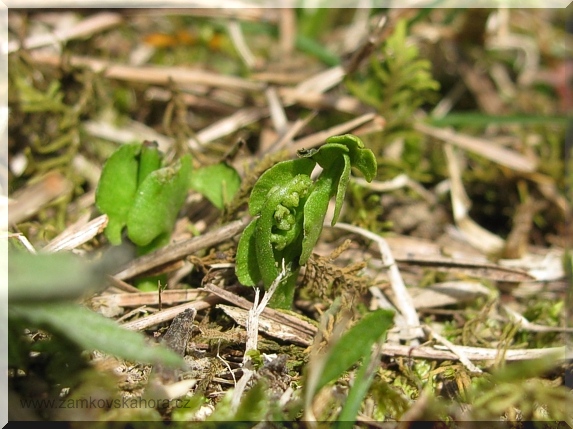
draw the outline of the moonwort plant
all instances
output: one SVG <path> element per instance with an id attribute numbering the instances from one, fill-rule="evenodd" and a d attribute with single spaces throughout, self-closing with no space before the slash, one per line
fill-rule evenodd
<path id="1" fill-rule="evenodd" d="M 372 151 L 365 148 L 363 142 L 352 134 L 328 137 L 325 144 L 318 149 L 302 150 L 298 152 L 299 158 L 278 163 L 263 173 L 254 186 L 249 201 L 249 213 L 255 217 L 243 232 L 238 245 L 236 260 L 236 271 L 239 281 L 245 286 L 254 286 L 261 281 L 267 290 L 278 276 L 283 260 L 287 270 L 287 274 L 276 290 L 270 302 L 271 306 L 277 308 L 291 308 L 294 296 L 294 288 L 299 270 L 308 260 L 321 232 L 330 199 L 336 198 L 332 226 L 336 223 L 340 214 L 352 167 L 360 171 L 369 183 L 375 177 L 377 169 L 376 159 Z M 323 170 L 314 182 L 310 176 L 317 163 Z"/>
<path id="2" fill-rule="evenodd" d="M 124 145 L 114 152 L 104 166 L 96 192 L 96 205 L 99 211 L 108 215 L 108 223 L 105 233 L 110 243 L 117 245 L 122 242 L 122 231 L 126 226 L 128 238 L 137 245 L 139 255 L 167 244 L 178 213 L 185 200 L 189 187 L 191 168 L 191 158 L 186 154 L 174 165 L 162 167 L 162 156 L 155 142 L 146 141 L 141 144 L 132 144 Z"/>
<path id="3" fill-rule="evenodd" d="M 136 244 L 139 254 L 147 253 L 168 243 L 178 214 L 184 203 L 189 190 L 193 189 L 201 193 L 219 208 L 223 208 L 240 186 L 240 177 L 234 169 L 224 163 L 215 164 L 193 170 L 190 155 L 183 155 L 174 164 L 164 165 L 164 159 L 155 142 L 146 141 L 141 143 L 123 145 L 114 152 L 104 165 L 96 193 L 96 204 L 100 212 L 107 214 L 109 218 L 105 233 L 111 244 L 117 245 L 122 242 L 122 232 L 126 227 L 129 240 Z"/>

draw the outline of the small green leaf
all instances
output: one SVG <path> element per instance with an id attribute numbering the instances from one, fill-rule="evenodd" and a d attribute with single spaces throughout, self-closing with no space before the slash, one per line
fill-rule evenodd
<path id="1" fill-rule="evenodd" d="M 324 145 L 316 152 L 307 154 L 303 154 L 303 156 L 311 156 L 323 169 L 323 175 L 328 175 L 333 177 L 333 186 L 337 187 L 336 191 L 333 190 L 331 194 L 336 196 L 336 200 L 335 209 L 332 221 L 333 226 L 339 218 L 350 176 L 351 167 L 358 169 L 366 178 L 369 182 L 375 177 L 377 169 L 376 158 L 370 149 L 364 149 L 364 143 L 357 137 L 350 134 L 329 137 Z"/>
<path id="2" fill-rule="evenodd" d="M 346 400 L 338 417 L 338 422 L 354 422 L 362 405 L 362 402 L 368 391 L 377 371 L 373 371 L 369 374 L 367 374 L 369 364 L 372 357 L 371 355 L 366 355 L 363 359 L 360 369 L 358 370 L 353 383 L 348 393 Z"/>
<path id="3" fill-rule="evenodd" d="M 262 355 L 260 351 L 256 349 L 251 349 L 246 352 L 246 356 L 248 356 L 255 370 L 258 370 L 263 367 L 264 363 L 264 360 Z"/>
<path id="4" fill-rule="evenodd" d="M 364 176 L 367 182 L 371 182 L 376 176 L 377 172 L 377 163 L 376 158 L 374 154 L 370 149 L 364 149 L 359 151 L 353 162 L 351 158 L 351 165 L 355 168 L 359 170 Z"/>
<path id="5" fill-rule="evenodd" d="M 338 175 L 338 183 L 336 191 L 335 202 L 335 208 L 331 224 L 333 226 L 335 225 L 338 219 L 343 205 L 347 187 L 350 179 L 351 165 L 349 156 L 347 154 L 343 154 L 342 171 L 336 175 Z M 338 170 L 341 167 L 337 167 Z"/>
<path id="6" fill-rule="evenodd" d="M 220 163 L 196 169 L 193 173 L 190 180 L 190 187 L 203 195 L 208 199 L 219 209 L 223 209 L 226 204 L 230 202 L 233 197 L 240 187 L 241 183 L 241 178 L 235 169 L 224 163 Z"/>
<path id="7" fill-rule="evenodd" d="M 35 327 L 46 329 L 49 332 L 57 333 L 67 338 L 85 350 L 96 350 L 125 359 L 145 363 L 160 363 L 171 366 L 178 366 L 183 363 L 181 357 L 169 349 L 160 346 L 150 347 L 142 334 L 124 329 L 109 319 L 75 303 L 54 302 L 52 303 L 24 304 L 11 305 L 9 309 L 9 317 L 22 319 Z"/>
<path id="8" fill-rule="evenodd" d="M 157 170 L 148 175 L 139 188 L 127 219 L 128 237 L 136 244 L 140 246 L 146 246 L 158 238 L 163 242 L 170 236 L 179 211 L 185 201 L 188 192 L 189 176 L 191 172 L 191 161 L 189 155 L 185 155 L 175 165 Z"/>
<path id="9" fill-rule="evenodd" d="M 343 144 L 331 143 L 321 146 L 319 149 L 312 157 L 325 171 L 330 171 L 333 165 L 339 164 L 339 159 L 345 154 L 349 153 L 348 147 Z"/>
<path id="10" fill-rule="evenodd" d="M 108 224 L 105 230 L 105 234 L 110 242 L 115 245 L 121 244 L 121 233 L 124 226 L 126 225 L 128 216 L 136 194 L 137 186 L 139 162 L 138 158 L 141 148 L 141 144 L 131 144 L 129 145 L 124 145 L 114 152 L 104 165 L 95 196 L 96 206 L 100 212 L 108 215 Z"/>
<path id="11" fill-rule="evenodd" d="M 362 141 L 358 137 L 351 134 L 342 135 L 329 137 L 326 141 L 325 147 L 331 144 L 344 144 L 349 150 L 351 166 L 359 170 L 368 182 L 372 181 L 376 175 L 377 167 L 376 157 L 370 149 L 365 149 Z"/>
<path id="12" fill-rule="evenodd" d="M 303 233 L 302 251 L 299 260 L 300 265 L 306 264 L 319 237 L 323 226 L 324 220 L 334 185 L 334 177 L 322 174 L 316 182 L 316 183 L 304 206 Z"/>
<path id="13" fill-rule="evenodd" d="M 326 360 L 319 379 L 314 389 L 315 393 L 329 383 L 336 380 L 354 364 L 362 358 L 370 355 L 372 345 L 385 335 L 392 324 L 394 313 L 388 310 L 381 309 L 367 314 L 358 322 L 353 326 L 331 347 L 327 353 Z"/>
<path id="14" fill-rule="evenodd" d="M 240 283 L 246 286 L 255 286 L 261 279 L 261 275 L 256 252 L 255 236 L 256 224 L 257 218 L 249 223 L 243 232 L 239 241 L 236 257 L 236 274 Z"/>
<path id="15" fill-rule="evenodd" d="M 254 216 L 260 213 L 270 190 L 274 187 L 286 187 L 294 177 L 300 174 L 310 176 L 316 164 L 314 160 L 304 158 L 291 160 L 280 162 L 263 173 L 254 186 L 249 201 L 249 213 Z"/>

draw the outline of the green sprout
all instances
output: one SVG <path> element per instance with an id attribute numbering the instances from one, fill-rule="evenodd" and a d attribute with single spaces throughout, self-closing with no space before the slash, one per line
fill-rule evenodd
<path id="1" fill-rule="evenodd" d="M 362 141 L 352 134 L 328 137 L 325 144 L 318 149 L 304 150 L 298 152 L 299 158 L 278 163 L 266 171 L 254 185 L 249 202 L 249 213 L 256 217 L 244 230 L 238 245 L 236 261 L 236 271 L 239 281 L 246 286 L 254 286 L 261 280 L 267 290 L 278 276 L 283 260 L 288 270 L 287 274 L 270 301 L 270 305 L 277 308 L 290 308 L 294 297 L 294 287 L 300 267 L 307 262 L 320 235 L 330 199 L 335 196 L 335 206 L 332 226 L 338 221 L 351 171 L 353 167 L 362 173 L 369 183 L 375 176 L 377 169 L 376 158 L 370 149 L 365 149 Z M 323 170 L 314 182 L 310 176 L 317 163 Z"/>
<path id="2" fill-rule="evenodd" d="M 123 229 L 127 227 L 127 238 L 137 245 L 138 253 L 143 254 L 150 252 L 168 243 L 178 215 L 191 188 L 199 192 L 221 209 L 228 203 L 240 186 L 240 177 L 235 170 L 224 163 L 193 169 L 190 155 L 185 155 L 171 165 L 163 166 L 163 157 L 155 142 L 146 141 L 141 144 L 130 144 L 121 146 L 113 153 L 104 166 L 96 193 L 96 205 L 99 211 L 109 216 L 108 224 L 104 233 L 112 245 L 121 245 Z"/>
<path id="3" fill-rule="evenodd" d="M 155 143 L 146 141 L 142 144 L 131 144 L 122 146 L 114 152 L 104 166 L 96 193 L 96 205 L 99 211 L 108 215 L 109 220 L 104 234 L 113 245 L 121 245 L 123 228 L 127 226 L 127 234 L 130 240 L 138 246 L 139 253 L 145 253 L 166 244 L 169 239 L 179 211 L 184 203 L 188 191 L 191 171 L 191 160 L 189 155 L 185 155 L 174 165 L 161 168 L 162 157 Z"/>

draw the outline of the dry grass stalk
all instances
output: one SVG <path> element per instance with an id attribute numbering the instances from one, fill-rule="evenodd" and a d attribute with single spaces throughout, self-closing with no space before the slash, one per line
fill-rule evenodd
<path id="1" fill-rule="evenodd" d="M 132 293 L 109 294 L 93 297 L 91 301 L 93 305 L 100 305 L 126 307 L 135 307 L 145 305 L 159 305 L 159 293 L 161 293 L 161 301 L 162 305 L 170 305 L 196 299 L 205 293 L 195 289 L 166 290 L 159 292 L 140 292 L 137 288 L 133 288 L 138 292 Z"/>
<path id="2" fill-rule="evenodd" d="M 247 336 L 245 350 L 242 363 L 243 375 L 235 388 L 231 401 L 231 406 L 235 411 L 239 405 L 244 392 L 248 384 L 255 372 L 249 352 L 257 350 L 259 327 L 259 320 L 262 314 L 269 302 L 276 289 L 287 274 L 283 260 L 282 270 L 259 302 L 260 293 L 260 289 L 255 287 L 255 293 L 254 302 L 248 312 L 248 316 L 246 324 Z"/>
<path id="3" fill-rule="evenodd" d="M 533 332 L 558 332 L 573 333 L 573 327 L 548 326 L 536 324 L 529 321 L 524 316 L 513 310 L 509 306 L 505 305 L 502 307 L 512 321 L 519 324 L 521 330 L 525 330 Z"/>
<path id="4" fill-rule="evenodd" d="M 275 338 L 287 343 L 296 344 L 302 346 L 307 346 L 312 343 L 314 337 L 309 335 L 305 332 L 290 326 L 286 324 L 282 324 L 275 321 L 266 316 L 264 316 L 259 319 L 259 332 L 264 334 L 269 337 Z M 247 326 L 248 316 L 248 312 L 241 308 L 219 304 L 216 307 L 221 309 L 239 325 L 245 327 Z"/>
<path id="5" fill-rule="evenodd" d="M 429 286 L 420 288 L 410 287 L 410 292 L 412 296 L 416 309 L 442 307 L 467 302 L 471 302 L 479 297 L 488 296 L 492 291 L 477 281 L 447 281 L 449 282 L 436 283 Z"/>
<path id="6" fill-rule="evenodd" d="M 44 176 L 41 180 L 33 184 L 28 185 L 19 191 L 13 194 L 8 206 L 8 220 L 10 224 L 17 224 L 33 216 L 46 205 L 51 201 L 68 193 L 72 188 L 72 183 L 57 171 L 52 171 Z"/>
<path id="7" fill-rule="evenodd" d="M 48 243 L 43 249 L 44 251 L 55 252 L 74 249 L 88 242 L 99 234 L 101 234 L 107 225 L 108 221 L 107 215 L 102 215 L 86 223 L 80 219 L 80 223 L 76 223 L 65 230 L 55 238 Z"/>
<path id="8" fill-rule="evenodd" d="M 114 275 L 115 278 L 123 280 L 145 273 L 156 267 L 184 258 L 188 255 L 208 247 L 213 246 L 235 236 L 246 226 L 246 222 L 242 220 L 237 220 L 215 230 L 202 235 L 168 245 L 151 253 L 140 257 L 132 261 L 118 273 Z"/>
<path id="9" fill-rule="evenodd" d="M 423 267 L 430 267 L 442 271 L 454 272 L 456 273 L 479 278 L 484 278 L 496 281 L 511 282 L 515 283 L 531 281 L 535 280 L 533 276 L 524 271 L 519 269 L 515 269 L 478 260 L 464 259 L 458 257 L 452 258 L 440 256 L 422 257 L 415 255 L 410 255 L 403 258 L 394 257 L 401 265 L 415 265 Z"/>
<path id="10" fill-rule="evenodd" d="M 66 59 L 72 67 L 87 67 L 96 73 L 101 73 L 107 78 L 156 85 L 168 85 L 172 82 L 182 87 L 197 85 L 205 85 L 213 87 L 228 88 L 244 91 L 260 91 L 265 88 L 263 84 L 232 76 L 219 75 L 215 73 L 175 66 L 171 67 L 159 66 L 131 66 L 98 59 L 90 57 L 72 56 Z M 35 52 L 30 53 L 30 59 L 38 64 L 42 64 L 57 67 L 61 64 L 62 58 L 58 55 Z"/>
<path id="11" fill-rule="evenodd" d="M 33 245 L 30 242 L 26 236 L 20 233 L 7 233 L 7 237 L 16 239 L 28 252 L 32 254 L 36 254 L 37 252 Z"/>
<path id="12" fill-rule="evenodd" d="M 420 121 L 415 121 L 414 128 L 418 131 L 435 138 L 452 144 L 482 156 L 498 164 L 505 166 L 518 172 L 527 173 L 531 173 L 535 171 L 537 167 L 537 161 L 524 156 L 519 153 L 501 146 L 485 139 L 455 132 L 451 130 L 436 128 L 423 123 Z"/>
<path id="13" fill-rule="evenodd" d="M 444 337 L 428 326 L 424 324 L 423 328 L 426 333 L 434 338 L 446 347 L 453 353 L 457 356 L 459 360 L 470 372 L 475 373 L 482 373 L 483 371 L 473 364 L 465 354 L 463 349 L 456 345 L 452 343 Z"/>
<path id="14" fill-rule="evenodd" d="M 295 47 L 296 35 L 296 12 L 294 8 L 290 7 L 283 7 L 278 10 L 279 12 L 279 51 L 282 56 L 288 58 L 292 55 Z"/>
<path id="15" fill-rule="evenodd" d="M 191 148 L 196 140 L 202 145 L 206 144 L 220 138 L 228 135 L 269 115 L 269 107 L 246 107 L 229 116 L 217 121 L 209 126 L 196 133 L 196 138 L 188 140 Z"/>
<path id="16" fill-rule="evenodd" d="M 278 140 L 271 145 L 265 150 L 262 151 L 262 155 L 265 155 L 272 151 L 277 152 L 290 145 L 293 139 L 303 128 L 307 126 L 310 121 L 318 114 L 314 112 L 302 119 L 297 119 L 293 124 L 289 126 L 283 134 L 279 136 Z"/>
<path id="17" fill-rule="evenodd" d="M 284 107 L 282 106 L 276 90 L 274 87 L 270 87 L 265 90 L 265 94 L 270 111 L 270 115 L 273 127 L 278 134 L 283 134 L 286 130 L 288 126 L 288 119 L 285 112 Z"/>
<path id="18" fill-rule="evenodd" d="M 383 345 L 383 354 L 389 356 L 403 356 L 442 360 L 452 360 L 456 361 L 460 358 L 444 346 L 437 345 L 432 347 L 428 346 L 414 347 L 396 344 L 387 344 Z M 570 358 L 570 356 L 566 356 L 566 347 L 549 347 L 551 348 L 527 349 L 509 349 L 504 351 L 504 360 L 509 361 L 534 360 L 549 357 L 553 357 L 557 360 L 561 360 Z M 456 346 L 468 359 L 480 361 L 495 361 L 501 351 L 494 348 L 484 348 L 461 346 Z"/>
<path id="19" fill-rule="evenodd" d="M 187 106 L 191 106 L 202 111 L 209 111 L 219 115 L 229 115 L 235 112 L 236 109 L 242 107 L 245 101 L 243 97 L 239 94 L 231 92 L 227 90 L 211 91 L 207 91 L 182 92 L 178 94 L 179 100 Z M 165 102 L 169 102 L 173 96 L 173 92 L 162 87 L 155 86 L 148 88 L 145 92 L 146 99 Z"/>
<path id="20" fill-rule="evenodd" d="M 345 72 L 341 66 L 336 66 L 320 72 L 300 83 L 295 87 L 295 91 L 302 93 L 314 92 L 323 93 L 339 84 L 345 76 Z"/>
<path id="21" fill-rule="evenodd" d="M 94 34 L 108 29 L 122 23 L 123 19 L 120 14 L 111 12 L 103 12 L 88 17 L 82 20 L 70 28 L 62 29 L 58 29 L 49 34 L 40 34 L 31 36 L 21 42 L 14 40 L 7 43 L 7 53 L 15 52 L 22 48 L 29 49 L 34 49 L 47 46 L 58 46 L 70 40 L 92 36 Z"/>
<path id="22" fill-rule="evenodd" d="M 420 323 L 412 298 L 408 292 L 391 251 L 385 240 L 380 236 L 362 228 L 356 226 L 343 223 L 337 223 L 334 227 L 358 234 L 377 243 L 384 266 L 387 268 L 390 279 L 391 286 L 395 296 L 396 305 L 400 312 L 405 317 L 407 324 L 407 329 L 402 332 L 403 338 L 410 339 L 415 343 L 417 338 L 421 338 L 423 333 L 420 327 Z"/>
<path id="23" fill-rule="evenodd" d="M 127 322 L 121 325 L 123 327 L 130 330 L 143 330 L 151 327 L 171 320 L 183 311 L 187 309 L 194 309 L 197 311 L 201 311 L 211 307 L 220 302 L 220 298 L 211 296 L 200 300 L 192 301 L 169 308 L 133 321 Z"/>
<path id="24" fill-rule="evenodd" d="M 160 150 L 165 152 L 170 148 L 174 146 L 174 139 L 159 133 L 152 128 L 139 122 L 131 120 L 121 127 L 118 127 L 110 122 L 99 120 L 89 120 L 82 123 L 84 130 L 91 135 L 97 137 L 110 141 L 121 143 L 129 143 L 135 141 L 140 141 L 149 140 L 156 141 Z M 191 147 L 196 148 L 196 145 Z"/>
<path id="25" fill-rule="evenodd" d="M 400 174 L 393 179 L 383 182 L 376 181 L 368 182 L 365 179 L 358 177 L 351 179 L 361 186 L 378 192 L 387 192 L 408 187 L 413 190 L 425 199 L 428 203 L 434 205 L 437 201 L 436 196 L 431 192 L 427 190 L 419 183 L 413 180 L 405 174 Z"/>
<path id="26" fill-rule="evenodd" d="M 136 293 L 140 293 L 139 289 L 121 280 L 117 279 L 112 276 L 107 276 L 107 280 L 112 287 L 117 289 L 131 294 Z"/>
<path id="27" fill-rule="evenodd" d="M 263 316 L 276 323 L 288 326 L 301 333 L 301 342 L 305 337 L 309 342 L 316 333 L 316 327 L 309 323 L 297 317 L 269 308 L 265 308 L 262 313 Z M 223 289 L 216 286 L 213 284 L 209 283 L 205 285 L 204 290 L 216 295 L 221 298 L 243 309 L 248 310 L 252 307 L 252 303 L 245 299 L 232 293 L 227 289 Z"/>
<path id="28" fill-rule="evenodd" d="M 250 69 L 254 68 L 258 62 L 248 46 L 243 35 L 240 25 L 236 20 L 232 20 L 227 23 L 227 27 L 232 42 L 237 52 L 240 56 L 246 66 Z"/>
<path id="29" fill-rule="evenodd" d="M 329 109 L 334 109 L 342 112 L 359 115 L 366 113 L 371 110 L 354 97 L 345 95 L 340 95 L 336 96 L 313 91 L 309 92 L 301 92 L 294 88 L 286 87 L 280 87 L 278 91 L 285 105 L 298 104 L 308 108 L 316 109 L 320 108 Z"/>

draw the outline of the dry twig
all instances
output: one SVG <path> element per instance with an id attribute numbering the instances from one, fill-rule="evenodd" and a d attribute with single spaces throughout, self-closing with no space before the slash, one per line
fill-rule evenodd
<path id="1" fill-rule="evenodd" d="M 526 173 L 530 173 L 535 171 L 537 167 L 537 162 L 515 151 L 503 147 L 485 139 L 480 138 L 430 126 L 420 121 L 416 121 L 414 127 L 417 131 L 435 138 L 455 145 L 465 150 L 471 151 L 501 165 L 505 166 L 519 172 Z"/>
<path id="2" fill-rule="evenodd" d="M 113 277 L 123 280 L 142 274 L 154 268 L 183 258 L 202 249 L 215 245 L 233 237 L 240 232 L 246 225 L 245 220 L 237 220 L 215 230 L 202 235 L 168 245 L 151 253 L 140 257 L 132 261 Z"/>
<path id="3" fill-rule="evenodd" d="M 106 78 L 157 85 L 167 85 L 171 82 L 182 87 L 196 85 L 204 85 L 222 88 L 230 88 L 245 91 L 259 91 L 264 89 L 264 84 L 232 76 L 221 75 L 216 73 L 182 67 L 146 66 L 133 66 L 111 62 L 89 57 L 73 56 L 66 59 L 72 67 L 87 67 L 97 73 L 102 73 Z M 43 64 L 58 67 L 63 59 L 58 55 L 48 54 L 41 52 L 32 52 L 29 57 L 38 64 Z"/>
<path id="4" fill-rule="evenodd" d="M 362 228 L 356 226 L 343 223 L 337 223 L 334 227 L 355 233 L 374 241 L 378 244 L 382 260 L 385 267 L 387 267 L 393 292 L 394 292 L 397 306 L 401 313 L 405 317 L 408 328 L 403 333 L 404 338 L 411 339 L 419 338 L 423 336 L 418 316 L 412 299 L 403 281 L 391 251 L 385 240 L 380 236 Z"/>
<path id="5" fill-rule="evenodd" d="M 44 176 L 39 182 L 29 185 L 12 195 L 12 199 L 9 203 L 8 208 L 8 220 L 10 224 L 17 224 L 31 217 L 51 201 L 70 192 L 72 188 L 72 183 L 57 171 L 52 171 Z"/>
<path id="6" fill-rule="evenodd" d="M 76 248 L 92 239 L 103 231 L 107 225 L 108 221 L 107 215 L 102 215 L 86 223 L 77 224 L 77 223 L 68 228 L 48 243 L 43 249 L 45 251 L 52 252 L 56 252 L 64 250 L 71 250 Z"/>
<path id="7" fill-rule="evenodd" d="M 111 12 L 103 12 L 87 17 L 70 28 L 60 29 L 56 30 L 49 34 L 42 34 L 34 35 L 29 37 L 21 43 L 15 40 L 11 41 L 7 44 L 7 53 L 17 52 L 22 46 L 26 49 L 32 49 L 52 45 L 59 45 L 74 39 L 92 36 L 94 34 L 105 30 L 109 28 L 120 24 L 123 19 L 120 14 Z"/>
<path id="8" fill-rule="evenodd" d="M 142 330 L 173 319 L 178 314 L 187 309 L 194 308 L 197 312 L 211 307 L 221 301 L 219 297 L 213 296 L 215 297 L 207 297 L 201 300 L 191 301 L 187 303 L 172 307 L 150 315 L 121 325 L 123 327 L 130 330 Z"/>
<path id="9" fill-rule="evenodd" d="M 427 334 L 432 336 L 439 342 L 445 346 L 453 353 L 457 356 L 460 361 L 470 372 L 475 373 L 482 373 L 482 370 L 473 364 L 465 354 L 463 350 L 458 346 L 452 343 L 444 337 L 439 334 L 429 326 L 425 325 L 423 327 Z"/>
<path id="10" fill-rule="evenodd" d="M 235 411 L 238 407 L 241 399 L 248 384 L 255 372 L 249 352 L 257 350 L 259 324 L 259 320 L 269 301 L 277 288 L 287 274 L 283 260 L 282 269 L 265 294 L 262 300 L 259 302 L 260 289 L 255 287 L 255 296 L 253 304 L 248 313 L 248 317 L 246 325 L 247 335 L 245 350 L 243 357 L 243 376 L 237 384 L 231 400 L 231 406 Z"/>

